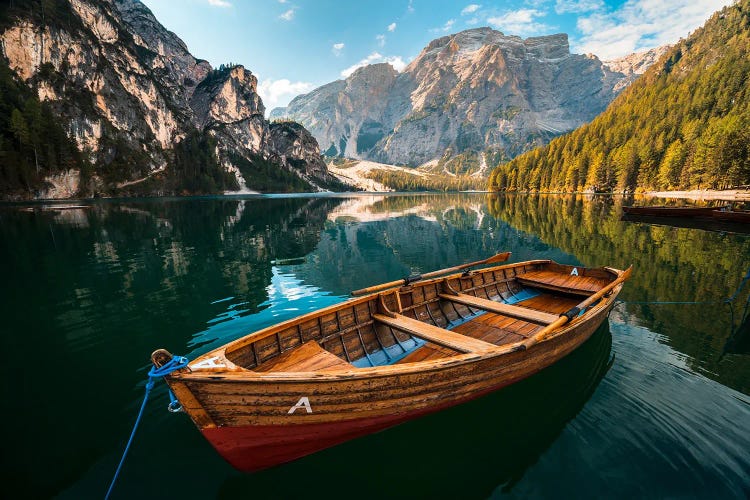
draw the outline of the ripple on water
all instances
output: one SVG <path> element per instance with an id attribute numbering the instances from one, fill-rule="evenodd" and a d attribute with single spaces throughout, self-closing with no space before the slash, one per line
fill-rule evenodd
<path id="1" fill-rule="evenodd" d="M 613 337 L 614 365 L 581 412 L 516 485 L 499 487 L 492 496 L 544 497 L 557 496 L 595 497 L 603 495 L 618 497 L 744 497 L 747 492 L 750 467 L 750 406 L 742 394 L 694 372 L 686 363 L 687 357 L 669 347 L 662 336 L 636 324 L 636 318 L 624 315 L 617 321 L 610 321 Z M 561 463 L 572 464 L 562 475 L 560 470 L 551 471 Z M 544 481 L 551 473 L 557 477 L 555 482 Z M 610 485 L 618 485 L 614 492 Z"/>

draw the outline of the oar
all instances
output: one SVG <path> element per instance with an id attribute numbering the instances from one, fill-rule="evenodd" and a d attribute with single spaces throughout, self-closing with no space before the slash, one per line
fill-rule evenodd
<path id="1" fill-rule="evenodd" d="M 555 330 L 566 324 L 578 315 L 582 311 L 611 291 L 615 287 L 629 278 L 632 272 L 632 265 L 611 283 L 587 298 L 576 306 L 563 314 L 554 322 L 550 324 L 520 344 L 516 350 L 525 350 L 541 341 Z"/>
<path id="2" fill-rule="evenodd" d="M 406 285 L 413 282 L 457 271 L 478 265 L 495 263 L 507 261 L 512 252 L 503 252 L 495 255 L 487 259 L 460 265 L 453 267 L 430 272 L 422 275 L 414 275 L 398 280 L 350 292 L 354 296 L 370 293 L 400 285 Z"/>

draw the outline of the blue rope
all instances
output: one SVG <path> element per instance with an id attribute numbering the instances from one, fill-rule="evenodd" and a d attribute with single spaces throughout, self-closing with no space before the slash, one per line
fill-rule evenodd
<path id="1" fill-rule="evenodd" d="M 153 365 L 148 373 L 148 380 L 145 386 L 145 394 L 137 417 L 135 423 L 124 451 L 108 490 L 105 496 L 105 500 L 109 499 L 124 462 L 134 438 L 137 429 L 141 420 L 149 395 L 155 384 L 155 380 L 165 376 L 188 365 L 189 361 L 186 357 L 178 356 L 174 356 L 170 361 L 163 366 L 158 368 Z M 169 409 L 173 411 L 174 404 L 177 400 L 169 389 L 170 400 Z"/>

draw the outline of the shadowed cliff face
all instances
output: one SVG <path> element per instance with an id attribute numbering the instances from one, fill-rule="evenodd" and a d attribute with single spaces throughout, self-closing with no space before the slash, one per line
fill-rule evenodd
<path id="1" fill-rule="evenodd" d="M 547 142 L 550 138 L 578 127 L 603 111 L 619 90 L 631 80 L 623 73 L 611 70 L 594 56 L 570 54 L 567 35 L 562 34 L 524 39 L 505 35 L 489 28 L 478 28 L 433 40 L 400 75 L 388 64 L 372 65 L 359 69 L 344 81 L 334 82 L 294 99 L 287 108 L 273 110 L 271 117 L 287 116 L 307 126 L 327 154 L 380 161 L 385 163 L 418 165 L 442 158 L 447 150 L 448 156 L 492 152 L 501 158 L 509 158 Z M 481 167 L 482 159 L 477 159 L 474 172 Z"/>
<path id="2" fill-rule="evenodd" d="M 210 64 L 191 55 L 183 41 L 162 26 L 146 6 L 136 0 L 71 0 L 57 3 L 41 16 L 38 5 L 33 2 L 20 2 L 9 12 L 0 31 L 1 52 L 17 76 L 34 90 L 42 101 L 48 101 L 63 121 L 68 132 L 96 166 L 103 169 L 126 149 L 137 158 L 137 168 L 107 178 L 109 185 L 94 182 L 91 194 L 127 185 L 167 168 L 170 162 L 170 150 L 193 129 L 213 135 L 217 141 L 220 162 L 238 176 L 239 184 L 253 189 L 255 179 L 241 177 L 236 157 L 252 162 L 259 158 L 299 177 L 309 190 L 330 182 L 316 143 L 301 126 L 296 133 L 303 140 L 286 142 L 273 139 L 269 122 L 264 119 L 264 106 L 258 93 L 256 76 L 240 65 L 213 70 Z M 73 193 L 81 186 L 72 186 Z"/>

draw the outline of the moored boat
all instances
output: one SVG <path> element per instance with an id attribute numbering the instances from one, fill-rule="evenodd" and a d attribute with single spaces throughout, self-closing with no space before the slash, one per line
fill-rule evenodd
<path id="1" fill-rule="evenodd" d="M 365 435 L 481 396 L 529 376 L 558 361 L 586 341 L 604 321 L 630 272 L 609 268 L 586 268 L 539 260 L 490 267 L 434 278 L 472 265 L 505 261 L 509 254 L 499 254 L 487 260 L 360 290 L 366 295 L 283 322 L 248 335 L 205 354 L 165 378 L 184 410 L 216 450 L 238 470 L 253 471 L 284 463 L 359 436 Z M 161 348 L 151 356 L 156 367 L 169 363 L 173 356 Z"/>
<path id="2" fill-rule="evenodd" d="M 712 217 L 717 220 L 725 221 L 746 223 L 750 223 L 750 211 L 744 210 L 716 210 L 712 212 Z"/>
<path id="3" fill-rule="evenodd" d="M 709 207 L 682 207 L 660 206 L 622 206 L 623 214 L 645 216 L 668 217 L 712 217 L 715 211 L 725 209 L 725 206 Z"/>
<path id="4" fill-rule="evenodd" d="M 627 222 L 666 226 L 678 228 L 694 229 L 717 232 L 740 233 L 746 234 L 750 232 L 750 224 L 743 224 L 720 219 L 713 216 L 709 217 L 665 217 L 632 215 L 624 214 L 621 218 L 622 221 Z"/>

